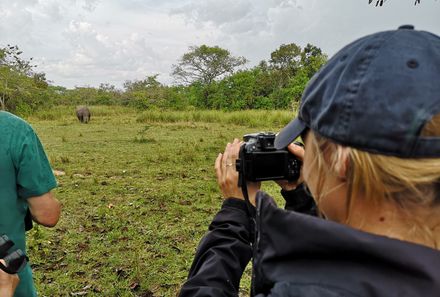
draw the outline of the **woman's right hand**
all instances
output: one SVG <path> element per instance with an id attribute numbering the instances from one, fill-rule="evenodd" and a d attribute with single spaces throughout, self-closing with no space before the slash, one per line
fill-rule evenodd
<path id="1" fill-rule="evenodd" d="M 243 200 L 245 200 L 242 190 L 238 185 L 239 174 L 236 169 L 236 161 L 239 155 L 240 147 L 244 143 L 237 139 L 234 139 L 233 143 L 228 143 L 223 154 L 219 154 L 215 162 L 215 168 L 217 177 L 217 181 L 222 193 L 224 198 L 231 198 L 231 197 Z M 255 206 L 255 200 L 256 194 L 260 188 L 260 182 L 247 182 L 248 197 L 250 202 Z"/>
<path id="2" fill-rule="evenodd" d="M 283 190 L 288 191 L 294 190 L 297 186 L 303 183 L 302 168 L 301 168 L 300 172 L 300 176 L 298 180 L 294 181 L 280 180 L 276 180 L 276 182 Z M 304 147 L 301 146 L 294 143 L 290 143 L 287 148 L 294 155 L 302 162 L 303 162 L 304 158 Z"/>

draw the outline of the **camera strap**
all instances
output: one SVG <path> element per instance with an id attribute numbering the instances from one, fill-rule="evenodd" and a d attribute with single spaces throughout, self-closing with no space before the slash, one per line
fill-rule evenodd
<path id="1" fill-rule="evenodd" d="M 245 199 L 246 204 L 247 206 L 248 214 L 251 218 L 255 218 L 256 216 L 256 210 L 254 206 L 252 204 L 249 199 L 247 185 L 246 183 L 243 183 L 242 188 L 242 192 Z"/>
<path id="2" fill-rule="evenodd" d="M 255 241 L 255 237 L 256 217 L 256 209 L 252 204 L 249 199 L 247 185 L 246 181 L 241 185 L 242 191 L 247 207 L 247 212 L 249 217 L 250 223 L 250 239 L 251 245 L 253 245 Z"/>
<path id="3" fill-rule="evenodd" d="M 246 173 L 246 167 L 244 164 L 244 146 L 241 146 L 239 153 L 238 159 L 236 161 L 236 169 L 239 174 L 238 181 L 238 185 L 242 190 L 242 191 L 247 207 L 248 214 L 251 219 L 255 219 L 256 215 L 256 210 L 254 206 L 252 204 L 249 199 L 248 191 L 247 187 L 247 183 L 245 179 Z"/>

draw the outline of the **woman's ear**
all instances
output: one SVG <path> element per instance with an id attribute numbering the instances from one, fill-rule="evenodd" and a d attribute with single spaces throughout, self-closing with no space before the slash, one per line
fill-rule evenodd
<path id="1" fill-rule="evenodd" d="M 336 156 L 335 164 L 334 169 L 336 173 L 339 178 L 345 180 L 347 177 L 347 173 L 349 169 L 350 164 L 350 160 L 349 156 L 350 148 L 343 146 L 337 145 Z"/>

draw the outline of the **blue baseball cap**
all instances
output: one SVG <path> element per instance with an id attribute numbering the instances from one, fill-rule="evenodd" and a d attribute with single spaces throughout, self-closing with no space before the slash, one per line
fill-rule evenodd
<path id="1" fill-rule="evenodd" d="M 337 143 L 373 153 L 411 158 L 440 157 L 440 137 L 430 137 L 419 135 L 423 128 L 434 116 L 440 114 L 440 36 L 424 31 L 416 31 L 412 25 L 404 25 L 395 30 L 376 33 L 357 40 L 346 46 L 331 58 L 310 80 L 303 94 L 298 116 L 293 120 L 276 136 L 275 145 L 277 149 L 284 148 L 308 128 L 316 133 Z"/>

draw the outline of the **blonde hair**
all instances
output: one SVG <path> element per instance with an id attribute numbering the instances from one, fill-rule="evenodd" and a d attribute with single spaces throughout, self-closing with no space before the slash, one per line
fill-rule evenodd
<path id="1" fill-rule="evenodd" d="M 414 229 L 420 230 L 425 228 L 423 220 L 414 216 L 413 207 L 429 209 L 439 209 L 440 201 L 440 158 L 429 158 L 407 159 L 370 153 L 353 148 L 348 148 L 348 169 L 345 176 L 348 190 L 346 200 L 346 223 L 349 223 L 354 203 L 361 196 L 378 206 L 385 201 L 394 203 L 412 220 Z M 337 174 L 337 166 L 341 164 L 343 147 L 314 133 L 310 133 L 306 136 L 311 138 L 312 149 L 315 156 L 314 161 L 318 175 L 315 197 L 318 207 L 322 196 L 325 181 L 323 177 L 324 173 L 331 174 Z M 421 135 L 427 137 L 440 136 L 440 115 L 436 115 L 421 131 Z"/>

